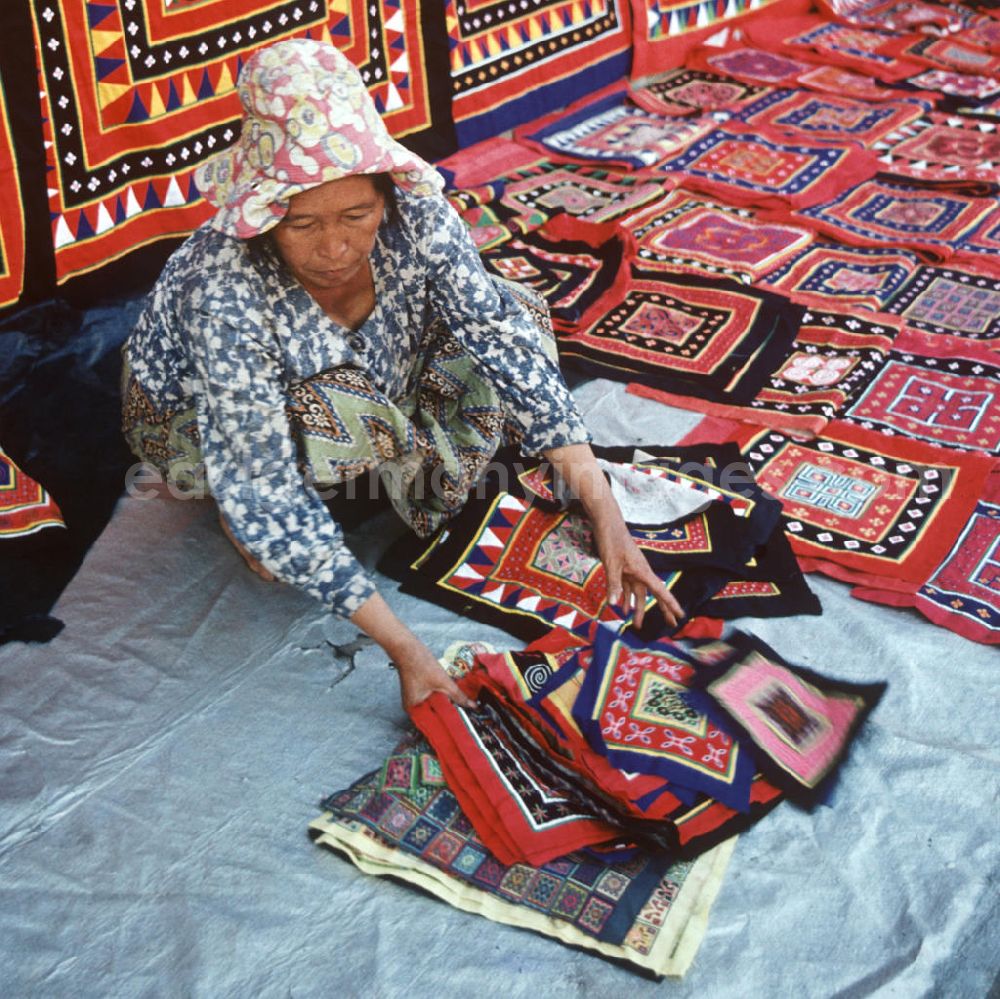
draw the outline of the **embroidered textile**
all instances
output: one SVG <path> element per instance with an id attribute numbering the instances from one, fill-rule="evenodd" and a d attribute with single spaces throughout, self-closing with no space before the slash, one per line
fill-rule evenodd
<path id="1" fill-rule="evenodd" d="M 628 799 L 629 814 L 639 814 L 649 819 L 660 819 L 651 826 L 662 834 L 675 837 L 678 849 L 686 856 L 695 856 L 727 837 L 752 825 L 781 800 L 780 791 L 756 773 L 750 784 L 750 812 L 739 812 L 705 795 L 696 794 L 675 783 L 662 783 L 663 779 L 636 772 L 628 773 L 611 766 L 606 757 L 595 753 L 583 736 L 573 712 L 592 659 L 592 648 L 588 647 L 576 651 L 557 672 L 544 682 L 532 699 L 531 706 L 550 726 L 560 749 L 572 756 L 574 765 L 589 779 L 621 800 Z M 644 821 L 635 827 L 640 832 L 650 824 Z M 687 799 L 678 806 L 678 796 Z"/>
<path id="2" fill-rule="evenodd" d="M 828 11 L 832 17 L 850 24 L 896 31 L 905 31 L 920 27 L 939 26 L 943 28 L 959 27 L 962 20 L 954 15 L 954 4 L 949 8 L 916 0 L 818 0 L 821 11 Z"/>
<path id="3" fill-rule="evenodd" d="M 760 283 L 817 308 L 831 310 L 842 307 L 852 309 L 861 308 L 876 311 L 889 311 L 889 304 L 920 268 L 920 258 L 913 252 L 885 248 L 844 246 L 819 240 L 788 263 L 764 277 Z"/>
<path id="4" fill-rule="evenodd" d="M 634 168 L 648 168 L 675 154 L 714 128 L 717 123 L 710 115 L 695 117 L 672 117 L 645 110 L 629 102 L 625 89 L 617 89 L 598 99 L 588 99 L 516 131 L 515 137 L 549 155 Z"/>
<path id="5" fill-rule="evenodd" d="M 961 244 L 955 257 L 975 269 L 991 274 L 996 273 L 996 262 L 1000 253 L 1000 222 L 995 211 L 986 217 L 979 227 Z"/>
<path id="6" fill-rule="evenodd" d="M 983 452 L 1000 455 L 1000 365 L 996 356 L 980 346 L 968 344 L 961 346 L 961 356 L 950 349 L 933 354 L 926 348 L 918 352 L 892 351 L 884 364 L 868 385 L 855 389 L 842 417 L 865 428 L 925 441 L 944 447 Z"/>
<path id="7" fill-rule="evenodd" d="M 607 590 L 603 567 L 597 557 L 588 523 L 579 514 L 551 514 L 509 493 L 500 493 L 491 500 L 471 500 L 444 533 L 407 564 L 417 575 L 393 566 L 394 558 L 404 556 L 407 539 L 381 566 L 384 572 L 403 575 L 402 591 L 424 597 L 530 641 L 556 625 L 587 637 L 598 619 L 621 625 L 624 619 L 617 609 L 606 604 Z M 694 607 L 720 584 L 707 571 L 674 574 L 665 582 L 682 606 Z M 655 628 L 658 614 L 651 614 L 649 628 Z"/>
<path id="8" fill-rule="evenodd" d="M 463 188 L 489 184 L 504 174 L 531 166 L 538 158 L 536 152 L 509 138 L 502 136 L 495 136 L 463 148 L 449 156 L 435 162 L 435 167 L 446 179 L 446 187 Z"/>
<path id="9" fill-rule="evenodd" d="M 747 752 L 724 726 L 717 725 L 708 717 L 709 706 L 701 693 L 690 690 L 690 682 L 697 669 L 680 648 L 668 642 L 644 643 L 597 628 L 593 655 L 572 711 L 593 748 L 622 769 L 662 775 L 673 783 L 700 791 L 737 810 L 747 811 L 754 767 Z"/>
<path id="10" fill-rule="evenodd" d="M 723 6 L 714 0 L 632 0 L 633 18 L 633 60 L 631 76 L 636 78 L 659 72 L 666 65 L 671 65 L 677 41 L 689 32 L 704 29 L 714 24 L 727 25 L 734 20 L 738 21 L 743 14 L 761 10 L 773 5 L 780 4 L 782 0 L 732 0 Z M 771 16 L 782 16 L 778 9 Z"/>
<path id="11" fill-rule="evenodd" d="M 991 252 L 989 245 L 994 238 L 989 231 L 978 232 L 979 228 L 987 226 L 996 206 L 993 199 L 966 195 L 941 189 L 911 187 L 875 179 L 847 189 L 829 201 L 802 209 L 795 214 L 800 220 L 841 241 L 864 246 L 893 246 L 913 250 L 934 262 L 946 260 L 959 253 Z"/>
<path id="12" fill-rule="evenodd" d="M 863 599 L 900 606 L 913 606 L 931 621 L 975 641 L 987 644 L 1000 644 L 1000 476 L 993 474 L 990 479 L 983 496 L 962 529 L 953 546 L 927 580 L 912 593 L 887 592 L 869 587 L 854 587 L 852 595 Z"/>
<path id="13" fill-rule="evenodd" d="M 58 506 L 43 486 L 26 473 L 0 447 L 0 542 L 37 533 L 48 527 L 66 527 Z"/>
<path id="14" fill-rule="evenodd" d="M 668 404 L 796 433 L 819 434 L 830 420 L 840 414 L 846 402 L 862 393 L 878 375 L 898 331 L 898 321 L 885 315 L 879 320 L 828 312 L 805 312 L 798 333 L 786 358 L 771 374 L 767 382 L 750 402 L 739 407 L 690 399 L 637 386 L 630 392 Z"/>
<path id="15" fill-rule="evenodd" d="M 938 69 L 932 69 L 913 77 L 908 81 L 913 85 L 931 91 L 936 91 L 964 101 L 986 101 L 1000 96 L 1000 81 L 992 77 L 968 74 Z"/>
<path id="16" fill-rule="evenodd" d="M 734 450 L 704 451 L 671 448 L 595 447 L 595 453 L 616 495 L 621 481 L 627 484 L 628 492 L 620 504 L 633 538 L 658 574 L 677 567 L 708 565 L 736 573 L 742 570 L 779 521 L 780 508 L 751 481 L 748 469 Z M 522 486 L 545 504 L 553 495 L 551 469 L 547 462 L 530 468 L 518 475 Z M 695 502 L 682 517 L 675 517 L 670 502 L 676 492 L 689 494 L 682 503 Z M 659 485 L 661 490 L 650 488 L 642 496 L 643 480 L 651 487 Z M 644 516 L 639 513 L 644 505 L 647 509 Z M 663 496 L 664 486 L 671 496 Z"/>
<path id="17" fill-rule="evenodd" d="M 480 838 L 501 863 L 508 865 L 523 862 L 540 865 L 587 845 L 608 842 L 624 834 L 611 811 L 588 793 L 573 773 L 536 741 L 524 719 L 516 717 L 474 671 L 461 681 L 464 691 L 476 699 L 477 709 L 460 708 L 438 692 L 411 709 L 411 717 L 433 748 L 447 783 Z"/>
<path id="18" fill-rule="evenodd" d="M 820 571 L 842 580 L 902 591 L 924 580 L 952 545 L 959 526 L 970 516 L 992 467 L 993 459 L 948 450 L 917 441 L 888 436 L 834 419 L 819 439 L 808 441 L 766 430 L 762 431 L 708 418 L 686 439 L 735 439 L 753 469 L 758 483 L 784 505 L 785 528 L 797 557 L 807 571 Z"/>
<path id="19" fill-rule="evenodd" d="M 986 121 L 936 114 L 931 114 L 899 126 L 890 134 L 883 136 L 873 147 L 880 155 L 880 161 L 886 165 L 887 172 L 919 180 L 957 180 L 1000 183 L 1000 126 Z"/>
<path id="20" fill-rule="evenodd" d="M 767 93 L 767 88 L 743 83 L 728 77 L 696 70 L 680 68 L 668 71 L 640 88 L 632 88 L 629 93 L 635 103 L 649 111 L 669 114 L 688 113 L 695 111 L 732 110 Z"/>
<path id="21" fill-rule="evenodd" d="M 768 540 L 757 552 L 752 563 L 741 571 L 740 578 L 731 580 L 698 609 L 710 619 L 729 619 L 745 617 L 771 618 L 798 615 L 819 615 L 823 610 L 818 599 L 809 588 L 796 560 L 782 526 L 778 525 Z"/>
<path id="22" fill-rule="evenodd" d="M 636 257 L 644 268 L 679 273 L 707 273 L 737 278 L 747 283 L 755 281 L 794 256 L 813 240 L 813 234 L 809 230 L 785 224 L 758 220 L 750 210 L 733 207 L 677 190 L 655 205 L 632 216 L 629 227 L 636 242 Z"/>
<path id="23" fill-rule="evenodd" d="M 833 65 L 824 65 L 799 74 L 796 80 L 798 84 L 820 92 L 842 96 L 856 100 L 881 102 L 899 99 L 906 96 L 905 92 L 892 89 L 865 75 Z"/>
<path id="24" fill-rule="evenodd" d="M 623 861 L 597 862 L 578 852 L 541 866 L 501 864 L 478 838 L 440 774 L 440 767 L 426 743 L 408 739 L 398 746 L 381 768 L 322 802 L 326 812 L 310 824 L 310 835 L 320 844 L 344 853 L 365 872 L 408 880 L 458 908 L 478 913 L 495 921 L 520 926 L 658 974 L 682 974 L 693 957 L 705 929 L 706 911 L 719 886 L 732 844 L 727 843 L 693 862 L 679 862 L 668 866 L 661 853 L 650 851 Z"/>
<path id="25" fill-rule="evenodd" d="M 895 36 L 850 25 L 835 24 L 818 17 L 786 19 L 781 23 L 782 39 L 780 48 L 794 56 L 804 49 L 816 53 L 823 61 L 850 68 L 888 82 L 903 80 L 920 70 L 918 64 L 897 55 L 891 48 Z M 773 27 L 761 25 L 749 25 L 748 32 L 749 39 L 756 44 L 772 44 Z"/>
<path id="26" fill-rule="evenodd" d="M 500 185 L 484 185 L 478 188 L 454 190 L 447 194 L 448 201 L 456 210 L 467 227 L 473 244 L 477 250 L 481 252 L 503 244 L 520 228 L 515 224 L 506 222 L 497 211 L 494 201 Z"/>
<path id="27" fill-rule="evenodd" d="M 1000 24 L 996 18 L 985 15 L 974 15 L 968 12 L 967 17 L 961 27 L 960 37 L 963 44 L 974 46 L 995 54 L 1000 52 Z M 953 5 L 952 9 L 956 9 Z"/>
<path id="28" fill-rule="evenodd" d="M 1000 280 L 978 273 L 955 269 L 922 266 L 892 295 L 884 311 L 902 315 L 908 326 L 931 333 L 981 341 L 995 349 L 1000 345 Z"/>
<path id="29" fill-rule="evenodd" d="M 899 54 L 906 59 L 937 68 L 977 75 L 996 77 L 1000 74 L 1000 57 L 976 47 L 967 46 L 957 39 L 925 37 L 914 41 L 904 37 L 898 48 Z"/>
<path id="30" fill-rule="evenodd" d="M 22 211 L 4 211 L 0 217 L 0 310 L 17 302 L 23 291 L 26 244 L 25 220 Z M 0 201 L 7 206 L 19 205 L 21 197 L 18 168 L 15 156 L 5 90 L 0 86 Z"/>
<path id="31" fill-rule="evenodd" d="M 563 0 L 540 0 L 529 5 L 513 7 L 495 5 L 485 17 L 481 6 L 448 0 L 445 5 L 452 85 L 452 113 L 460 146 L 466 146 L 520 124 L 569 103 L 579 93 L 592 92 L 627 75 L 630 54 L 631 28 L 628 0 L 597 0 L 584 4 L 567 3 Z"/>
<path id="32" fill-rule="evenodd" d="M 556 219 L 545 228 L 532 231 L 482 253 L 483 263 L 489 273 L 531 288 L 546 299 L 553 322 L 557 325 L 575 323 L 588 308 L 606 292 L 618 275 L 624 257 L 624 244 L 622 238 L 606 227 L 578 221 L 568 215 Z"/>
<path id="33" fill-rule="evenodd" d="M 735 119 L 753 128 L 777 130 L 796 140 L 852 140 L 868 147 L 884 136 L 917 119 L 931 108 L 928 103 L 914 100 L 885 101 L 874 105 L 842 97 L 824 96 L 806 91 L 780 88 L 745 106 L 736 113 Z"/>
<path id="34" fill-rule="evenodd" d="M 572 510 L 551 510 L 544 476 L 536 460 L 494 466 L 460 514 L 431 542 L 405 537 L 388 551 L 380 565 L 381 570 L 403 580 L 402 591 L 427 598 L 529 640 L 556 626 L 587 638 L 599 619 L 619 627 L 624 620 L 620 609 L 606 605 L 606 582 L 587 520 Z M 684 609 L 691 611 L 739 571 L 755 550 L 770 535 L 777 511 L 754 485 L 734 451 L 702 448 L 661 450 L 641 467 L 711 491 L 721 499 L 682 524 L 632 526 L 633 536 Z M 643 625 L 644 633 L 655 633 L 663 622 L 655 609 Z M 622 458 L 617 449 L 597 449 L 612 461 Z M 739 489 L 729 485 L 731 476 Z"/>
<path id="35" fill-rule="evenodd" d="M 792 85 L 800 74 L 814 68 L 814 63 L 792 59 L 763 49 L 742 45 L 737 45 L 720 51 L 706 47 L 691 54 L 688 61 L 689 67 L 716 73 L 752 84 L 779 85 Z"/>
<path id="36" fill-rule="evenodd" d="M 551 749 L 586 782 L 624 813 L 637 818 L 663 818 L 677 811 L 681 803 L 663 777 L 639 773 L 628 773 L 613 766 L 606 757 L 594 751 L 583 737 L 571 712 L 591 656 L 590 646 L 581 649 L 569 647 L 557 654 L 529 651 L 477 656 L 477 662 L 486 669 L 491 681 L 502 691 L 514 710 L 547 727 L 546 738 Z M 682 790 L 687 806 L 694 802 L 694 796 Z"/>
<path id="37" fill-rule="evenodd" d="M 810 140 L 810 143 L 790 141 L 779 133 L 756 133 L 720 128 L 691 144 L 686 151 L 665 161 L 657 167 L 690 189 L 718 196 L 729 203 L 766 207 L 802 207 L 816 205 L 872 177 L 876 171 L 875 158 L 855 145 Z"/>
<path id="38" fill-rule="evenodd" d="M 827 783 L 842 764 L 855 733 L 882 696 L 886 684 L 859 684 L 833 680 L 799 666 L 791 665 L 756 637 L 738 632 L 728 640 L 736 647 L 736 656 L 716 666 L 705 666 L 698 671 L 696 682 L 705 689 L 720 710 L 719 718 L 733 725 L 742 736 L 752 741 L 757 761 L 771 779 L 786 791 L 790 798 L 808 805 L 822 799 Z"/>
<path id="39" fill-rule="evenodd" d="M 501 189 L 500 206 L 510 219 L 509 224 L 518 224 L 522 230 L 539 226 L 552 217 L 564 212 L 589 222 L 599 223 L 617 221 L 624 223 L 637 210 L 664 196 L 669 187 L 663 180 L 580 164 L 558 163 L 542 158 L 533 166 L 512 172 L 498 179 Z"/>
<path id="40" fill-rule="evenodd" d="M 41 111 L 46 149 L 57 277 L 60 282 L 156 240 L 192 231 L 213 213 L 194 187 L 192 175 L 200 161 L 237 139 L 240 107 L 235 88 L 239 68 L 253 50 L 291 34 L 333 43 L 359 68 L 390 132 L 430 152 L 443 151 L 432 129 L 448 122 L 447 90 L 428 73 L 423 59 L 422 24 L 429 12 L 424 5 L 389 0 L 373 9 L 364 0 L 320 1 L 303 7 L 294 19 L 285 0 L 256 0 L 251 4 L 118 4 L 68 0 L 55 6 L 32 8 L 40 62 Z"/>
<path id="41" fill-rule="evenodd" d="M 725 281 L 682 275 L 671 276 L 650 271 L 636 271 L 634 277 L 624 272 L 603 301 L 598 302 L 581 320 L 579 331 L 558 337 L 560 359 L 596 376 L 643 383 L 652 387 L 719 401 L 739 403 L 752 399 L 767 377 L 784 358 L 796 333 L 801 309 L 778 296 Z"/>

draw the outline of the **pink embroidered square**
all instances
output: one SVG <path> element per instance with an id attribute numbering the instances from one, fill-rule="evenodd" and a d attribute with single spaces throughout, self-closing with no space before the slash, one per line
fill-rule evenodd
<path id="1" fill-rule="evenodd" d="M 707 690 L 744 729 L 762 751 L 798 782 L 812 789 L 829 773 L 842 751 L 860 711 L 865 709 L 864 699 L 846 694 L 827 695 L 793 673 L 755 651 L 751 652 L 708 686 Z"/>

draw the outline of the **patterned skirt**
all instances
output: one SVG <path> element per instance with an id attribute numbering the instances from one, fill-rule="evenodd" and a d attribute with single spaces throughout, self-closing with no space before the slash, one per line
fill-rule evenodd
<path id="1" fill-rule="evenodd" d="M 433 320 L 427 330 L 425 350 L 413 393 L 394 402 L 378 391 L 363 371 L 349 366 L 324 371 L 291 387 L 286 408 L 303 476 L 321 491 L 375 470 L 394 509 L 420 536 L 428 536 L 462 507 L 470 490 L 502 443 L 518 443 L 520 432 L 507 415 L 493 385 L 478 372 L 477 365 L 441 320 Z M 159 411 L 131 370 L 127 357 L 123 366 L 123 432 L 135 456 L 156 468 L 169 484 L 182 491 L 207 493 L 195 407 Z M 554 358 L 556 345 L 545 301 L 523 287 L 504 282 L 536 323 L 542 348 Z"/>

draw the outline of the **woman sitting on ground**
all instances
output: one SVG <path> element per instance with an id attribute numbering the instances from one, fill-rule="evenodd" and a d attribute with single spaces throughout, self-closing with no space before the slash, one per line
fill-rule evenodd
<path id="1" fill-rule="evenodd" d="M 438 173 L 390 137 L 355 67 L 334 47 L 300 38 L 257 51 L 241 72 L 238 90 L 245 110 L 240 140 L 199 167 L 195 182 L 217 213 L 171 256 L 125 348 L 124 429 L 133 450 L 176 484 L 192 489 L 203 483 L 218 503 L 223 529 L 253 570 L 308 591 L 376 640 L 398 667 L 403 705 L 408 708 L 438 689 L 462 705 L 468 702 L 425 644 L 398 620 L 344 542 L 335 503 L 325 504 L 324 491 L 375 470 L 395 509 L 419 534 L 428 535 L 456 511 L 507 433 L 520 438 L 523 451 L 547 457 L 590 517 L 612 602 L 635 608 L 638 620 L 650 594 L 673 624 L 681 610 L 633 542 L 588 444 L 589 437 L 557 366 L 544 304 L 525 291 L 488 277 L 460 219 L 443 196 Z"/>

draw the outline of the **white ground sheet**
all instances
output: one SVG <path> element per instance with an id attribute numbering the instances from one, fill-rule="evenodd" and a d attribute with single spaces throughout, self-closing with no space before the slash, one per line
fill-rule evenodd
<path id="1" fill-rule="evenodd" d="M 305 830 L 323 794 L 346 785 L 379 763 L 406 727 L 393 674 L 375 647 L 352 653 L 353 628 L 330 619 L 310 598 L 252 576 L 221 534 L 210 502 L 124 500 L 55 611 L 66 629 L 47 646 L 0 646 L 0 996 L 406 996 L 643 996 L 754 997 L 987 995 L 998 965 L 998 683 L 1000 656 L 909 613 L 851 600 L 846 586 L 813 576 L 824 616 L 740 622 L 792 660 L 845 679 L 890 681 L 887 693 L 856 744 L 831 805 L 809 815 L 784 804 L 740 839 L 700 951 L 687 978 L 656 983 L 595 957 L 531 934 L 464 914 L 401 884 L 362 876 L 347 861 L 310 843 Z M 597 380 L 575 390 L 599 443 L 671 444 L 698 418 L 626 395 L 622 386 Z M 393 607 L 439 653 L 454 639 L 481 638 L 511 648 L 517 641 L 397 592 L 388 581 L 383 590 Z M 358 538 L 359 551 L 372 563 L 392 521 L 387 513 Z"/>

